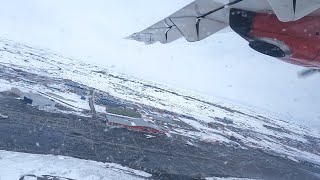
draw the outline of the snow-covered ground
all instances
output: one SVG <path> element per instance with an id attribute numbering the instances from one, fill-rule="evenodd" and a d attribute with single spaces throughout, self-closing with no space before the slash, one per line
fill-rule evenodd
<path id="1" fill-rule="evenodd" d="M 17 180 L 23 176 L 25 176 L 25 180 L 36 180 L 36 178 L 31 178 L 35 176 L 38 177 L 42 177 L 46 175 L 57 177 L 61 177 L 61 180 L 67 179 L 84 180 L 124 180 L 149 179 L 152 175 L 142 171 L 132 169 L 118 164 L 112 163 L 104 163 L 88 160 L 79 159 L 65 156 L 45 155 L 6 151 L 0 150 L 0 180 Z M 207 180 L 252 180 L 254 179 L 240 178 L 234 178 L 230 177 L 226 178 L 212 177 L 208 177 Z"/>
<path id="2" fill-rule="evenodd" d="M 271 154 L 297 161 L 306 161 L 320 165 L 320 149 L 319 115 L 320 96 L 319 75 L 306 79 L 298 79 L 295 74 L 303 68 L 281 62 L 253 51 L 248 47 L 246 42 L 234 33 L 218 34 L 198 43 L 187 43 L 182 39 L 166 46 L 158 44 L 147 46 L 123 39 L 128 35 L 141 30 L 163 18 L 192 1 L 188 0 L 173 1 L 169 0 L 156 0 L 152 2 L 152 8 L 147 0 L 137 0 L 133 1 L 119 0 L 111 2 L 100 0 L 87 1 L 69 0 L 47 0 L 43 1 L 35 0 L 26 1 L 14 0 L 3 2 L 0 8 L 0 35 L 26 43 L 35 47 L 46 47 L 70 56 L 85 60 L 72 59 L 44 50 L 32 48 L 6 39 L 0 39 L 0 65 L 52 78 L 68 79 L 110 94 L 115 97 L 139 104 L 151 106 L 188 116 L 174 119 L 190 125 L 194 130 L 177 127 L 168 130 L 167 136 L 173 134 L 187 137 L 186 145 L 195 146 L 198 140 L 214 144 L 221 143 L 242 148 L 256 148 Z M 32 154 L 0 151 L 0 180 L 17 179 L 22 175 L 33 174 L 39 176 L 47 174 L 77 179 L 135 179 L 150 177 L 150 174 L 111 163 L 102 163 L 60 156 Z M 81 110 L 89 110 L 88 102 L 75 93 L 69 92 L 60 85 L 36 83 L 26 83 L 25 79 L 13 80 L 3 80 L 0 75 L 0 92 L 16 87 L 25 92 L 39 93 L 50 98 L 55 95 L 57 102 L 73 111 L 60 111 L 84 116 Z M 210 180 L 247 180 L 249 179 L 211 177 Z M 209 127 L 209 123 L 221 124 L 226 128 L 222 129 Z M 224 118 L 232 120 L 233 124 L 225 124 L 218 120 Z M 106 107 L 96 106 L 97 112 L 104 112 Z M 11 114 L 0 114 L 0 121 Z M 240 140 L 235 142 L 230 136 Z M 270 112 L 259 109 L 266 109 Z"/>
<path id="3" fill-rule="evenodd" d="M 190 89 L 213 96 L 217 96 L 281 114 L 291 121 L 297 121 L 302 124 L 320 127 L 319 115 L 320 97 L 319 75 L 304 79 L 299 79 L 296 74 L 303 68 L 282 62 L 274 58 L 266 56 L 256 52 L 249 47 L 246 41 L 234 33 L 226 33 L 213 35 L 201 42 L 189 43 L 182 39 L 166 45 L 155 44 L 149 47 L 136 42 L 125 40 L 124 37 L 144 29 L 193 1 L 194 0 L 153 0 L 151 7 L 148 0 L 136 0 L 132 1 L 122 0 L 113 1 L 97 0 L 86 1 L 72 0 L 46 0 L 42 1 L 36 0 L 23 1 L 19 0 L 2 1 L 0 9 L 0 36 L 28 44 L 34 47 L 49 48 L 70 57 L 76 57 L 91 63 L 97 63 L 103 66 L 111 66 L 124 72 L 129 72 L 144 79 L 151 79 L 177 87 Z M 224 3 L 229 0 L 219 0 Z"/>
<path id="4" fill-rule="evenodd" d="M 17 180 L 21 177 L 25 175 L 34 175 L 40 177 L 43 175 L 48 175 L 61 177 L 73 179 L 86 180 L 101 180 L 108 179 L 112 180 L 127 179 L 145 179 L 152 176 L 145 172 L 132 169 L 113 163 L 104 163 L 87 160 L 84 160 L 70 157 L 49 155 L 43 155 L 23 153 L 16 152 L 4 151 L 0 150 L 0 180 Z"/>
<path id="5" fill-rule="evenodd" d="M 291 159 L 295 161 L 309 161 L 315 163 L 320 163 L 320 153 L 318 147 L 313 141 L 309 141 L 310 137 L 319 140 L 320 134 L 318 130 L 282 120 L 277 117 L 265 112 L 259 112 L 255 110 L 235 104 L 224 102 L 183 90 L 168 87 L 168 86 L 144 80 L 112 70 L 85 63 L 78 60 L 72 59 L 40 49 L 36 49 L 8 40 L 2 39 L 0 42 L 0 65 L 17 69 L 43 76 L 60 79 L 68 79 L 87 86 L 107 93 L 112 96 L 139 104 L 147 105 L 185 115 L 194 118 L 178 118 L 177 120 L 188 124 L 198 131 L 191 131 L 177 127 L 170 130 L 169 133 L 176 134 L 208 142 L 214 142 L 235 143 L 245 148 L 236 142 L 230 140 L 231 135 L 247 146 L 261 149 L 269 153 L 280 155 Z M 59 96 L 63 97 L 65 104 L 70 104 L 76 112 L 85 109 L 89 109 L 87 101 L 81 99 L 80 96 L 64 90 L 63 87 L 55 87 L 55 89 L 51 89 L 42 84 L 29 84 L 22 81 L 13 81 L 11 82 L 0 80 L 0 91 L 8 90 L 12 87 L 18 87 L 47 95 L 53 93 Z M 225 126 L 229 128 L 219 129 L 221 130 L 208 127 L 208 123 L 221 123 L 216 119 L 225 119 L 223 118 L 232 119 L 233 123 Z M 103 106 L 97 109 L 103 110 Z"/>

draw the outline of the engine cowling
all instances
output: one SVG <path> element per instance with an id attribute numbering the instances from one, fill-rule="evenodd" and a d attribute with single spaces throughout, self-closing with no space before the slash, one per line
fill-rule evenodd
<path id="1" fill-rule="evenodd" d="M 254 18 L 256 13 L 248 11 L 241 10 L 235 9 L 231 9 L 230 14 L 230 25 L 233 30 L 248 41 L 249 41 L 249 46 L 253 49 L 263 54 L 278 58 L 283 58 L 290 55 L 290 48 L 284 43 L 276 39 L 269 38 L 263 37 L 255 37 L 251 34 L 252 32 L 254 22 Z"/>
<path id="2" fill-rule="evenodd" d="M 260 39 L 253 40 L 249 42 L 249 46 L 253 49 L 263 54 L 271 56 L 277 58 L 282 58 L 289 57 L 291 56 L 291 52 L 289 47 L 287 45 L 280 41 L 275 39 L 264 38 L 260 38 Z"/>
<path id="3" fill-rule="evenodd" d="M 282 22 L 273 14 L 258 13 L 237 9 L 231 9 L 229 19 L 230 26 L 235 32 L 248 41 L 251 48 L 259 52 L 282 60 L 290 63 L 313 68 L 320 68 L 320 16 L 307 16 L 299 20 L 290 22 Z"/>

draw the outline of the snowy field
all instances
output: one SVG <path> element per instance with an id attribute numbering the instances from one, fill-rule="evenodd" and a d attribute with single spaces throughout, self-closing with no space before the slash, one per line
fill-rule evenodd
<path id="1" fill-rule="evenodd" d="M 189 43 L 182 39 L 166 45 L 157 44 L 146 46 L 140 43 L 124 39 L 131 34 L 142 30 L 167 16 L 191 2 L 193 0 L 152 0 L 152 9 L 148 0 L 136 0 L 132 1 L 120 0 L 111 2 L 103 0 L 82 1 L 76 0 L 32 0 L 28 1 L 10 0 L 3 3 L 0 9 L 0 33 L 2 37 L 21 42 L 37 48 L 48 48 L 69 57 L 74 57 L 90 64 L 96 64 L 100 67 L 108 66 L 126 74 L 132 74 L 146 80 L 150 80 L 177 87 L 195 91 L 202 94 L 206 94 L 212 97 L 221 97 L 222 101 L 230 100 L 230 101 L 268 110 L 272 114 L 281 114 L 287 121 L 320 128 L 319 117 L 320 96 L 319 75 L 304 79 L 297 78 L 297 73 L 304 68 L 292 65 L 258 53 L 251 49 L 246 41 L 233 32 L 216 34 L 200 42 Z M 229 0 L 219 0 L 224 3 Z"/>
<path id="2" fill-rule="evenodd" d="M 147 81 L 109 69 L 102 68 L 94 65 L 85 63 L 78 60 L 72 59 L 40 49 L 36 49 L 4 39 L 0 41 L 0 64 L 4 66 L 29 72 L 41 76 L 47 76 L 51 78 L 64 79 L 68 79 L 87 86 L 107 93 L 115 97 L 133 102 L 137 104 L 147 105 L 181 114 L 187 115 L 195 119 L 179 118 L 176 120 L 186 123 L 198 131 L 191 131 L 179 128 L 172 129 L 167 133 L 172 134 L 176 134 L 207 142 L 222 142 L 235 144 L 228 137 L 234 137 L 239 140 L 247 146 L 264 150 L 269 153 L 275 153 L 279 155 L 295 161 L 308 161 L 319 164 L 320 160 L 320 154 L 313 142 L 309 142 L 308 138 L 320 138 L 319 130 L 285 121 L 262 111 L 258 111 L 232 103 L 227 103 L 208 97 L 201 96 L 192 92 L 173 88 L 160 84 Z M 49 88 L 55 85 L 32 84 L 32 85 L 21 80 L 9 82 L 4 80 L 0 80 L 0 91 L 8 90 L 12 87 L 18 87 L 26 91 L 40 92 L 45 95 L 55 94 L 64 98 L 61 101 L 65 104 L 71 104 L 74 111 L 79 113 L 83 110 L 90 110 L 87 101 L 81 99 L 79 95 L 66 91 L 61 87 Z M 208 127 L 207 123 L 218 123 L 217 118 L 221 119 L 225 118 L 232 119 L 233 122 L 230 127 L 222 130 L 213 129 Z M 102 106 L 96 109 L 103 111 Z M 242 148 L 246 148 L 241 145 L 236 142 Z M 302 148 L 298 144 L 303 144 Z"/>
<path id="3" fill-rule="evenodd" d="M 21 177 L 29 174 L 34 175 L 40 177 L 43 175 L 49 175 L 73 179 L 82 180 L 101 180 L 108 179 L 112 180 L 125 179 L 130 179 L 134 180 L 139 179 L 145 179 L 152 176 L 150 174 L 140 171 L 121 166 L 117 164 L 111 163 L 102 163 L 93 161 L 74 158 L 62 156 L 46 155 L 42 155 L 23 153 L 4 151 L 0 150 L 0 180 L 17 180 Z"/>
<path id="4" fill-rule="evenodd" d="M 297 78 L 297 73 L 304 68 L 284 63 L 256 52 L 249 48 L 246 42 L 234 33 L 224 33 L 215 35 L 201 42 L 189 43 L 182 39 L 165 46 L 158 44 L 148 46 L 124 39 L 129 35 L 145 28 L 192 1 L 153 0 L 152 9 L 148 0 L 137 0 L 133 1 L 119 0 L 111 3 L 103 0 L 84 1 L 72 0 L 47 0 L 43 1 L 35 0 L 25 1 L 13 0 L 5 2 L 0 8 L 0 35 L 7 38 L 0 38 L 0 92 L 7 91 L 16 86 L 25 93 L 31 92 L 39 94 L 68 109 L 59 112 L 89 117 L 84 111 L 90 110 L 89 103 L 78 94 L 68 91 L 64 85 L 51 82 L 33 82 L 29 79 L 20 75 L 16 76 L 10 72 L 23 72 L 59 81 L 69 80 L 140 107 L 150 107 L 180 115 L 171 117 L 174 122 L 188 125 L 190 129 L 178 125 L 169 128 L 166 124 L 162 126 L 168 138 L 176 136 L 186 139 L 184 143 L 191 147 L 197 147 L 197 142 L 206 143 L 214 146 L 218 144 L 238 150 L 258 150 L 274 157 L 282 158 L 298 164 L 306 164 L 316 168 L 320 167 L 320 95 L 319 76 L 302 79 Z M 17 180 L 22 176 L 30 174 L 40 177 L 47 175 L 83 180 L 124 179 L 149 179 L 151 174 L 113 163 L 105 163 L 62 156 L 32 154 L 0 150 L 0 180 Z M 207 180 L 253 180 L 242 178 L 208 177 Z M 2 114 L 0 106 L 0 121 L 10 118 L 10 114 Z M 105 113 L 106 107 L 96 105 L 97 112 Z M 156 137 L 147 135 L 145 139 Z M 228 0 L 218 0 L 225 3 Z M 320 177 L 317 173 L 314 177 Z M 6 72 L 2 71 L 1 66 Z"/>
<path id="5" fill-rule="evenodd" d="M 65 156 L 43 155 L 25 153 L 15 152 L 6 151 L 0 150 L 0 180 L 18 180 L 20 177 L 30 175 L 22 180 L 36 180 L 33 176 L 40 177 L 48 175 L 62 178 L 60 179 L 66 178 L 78 180 L 131 180 L 150 179 L 151 175 L 145 172 L 125 167 L 118 164 L 112 163 L 104 163 L 88 160 L 79 159 Z M 255 179 L 239 178 L 229 178 L 209 177 L 205 180 L 253 180 Z"/>

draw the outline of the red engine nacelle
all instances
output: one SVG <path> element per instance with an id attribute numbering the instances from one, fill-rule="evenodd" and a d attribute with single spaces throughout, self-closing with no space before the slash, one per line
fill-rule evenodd
<path id="1" fill-rule="evenodd" d="M 248 41 L 249 41 L 249 46 L 259 52 L 270 56 L 275 57 L 287 62 L 294 64 L 313 68 L 320 69 L 320 16 L 307 16 L 299 20 L 291 22 L 281 22 L 275 15 L 271 14 L 258 13 L 235 9 L 231 9 L 230 14 L 230 25 L 233 30 Z"/>

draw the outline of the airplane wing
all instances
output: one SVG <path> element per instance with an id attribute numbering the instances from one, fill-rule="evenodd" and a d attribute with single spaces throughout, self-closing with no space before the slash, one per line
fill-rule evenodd
<path id="1" fill-rule="evenodd" d="M 230 0 L 227 4 L 220 2 L 223 0 L 200 0 L 196 0 L 178 11 L 155 24 L 142 31 L 129 36 L 128 38 L 146 43 L 147 44 L 152 44 L 156 42 L 159 42 L 164 44 L 169 43 L 183 37 L 190 42 L 200 41 L 223 29 L 229 25 L 229 16 L 230 8 L 235 8 L 249 11 L 276 14 L 279 20 L 285 22 L 297 20 L 311 13 L 320 8 L 320 0 Z"/>
<path id="2" fill-rule="evenodd" d="M 159 41 L 164 44 L 169 43 L 182 37 L 185 37 L 187 41 L 191 42 L 198 41 L 203 39 L 228 26 L 229 26 L 229 10 L 226 8 L 224 8 L 224 4 L 210 0 L 196 0 L 178 11 L 146 29 L 138 33 L 133 34 L 128 38 L 144 42 L 147 44 L 152 44 Z M 216 11 L 216 9 L 220 9 Z"/>

